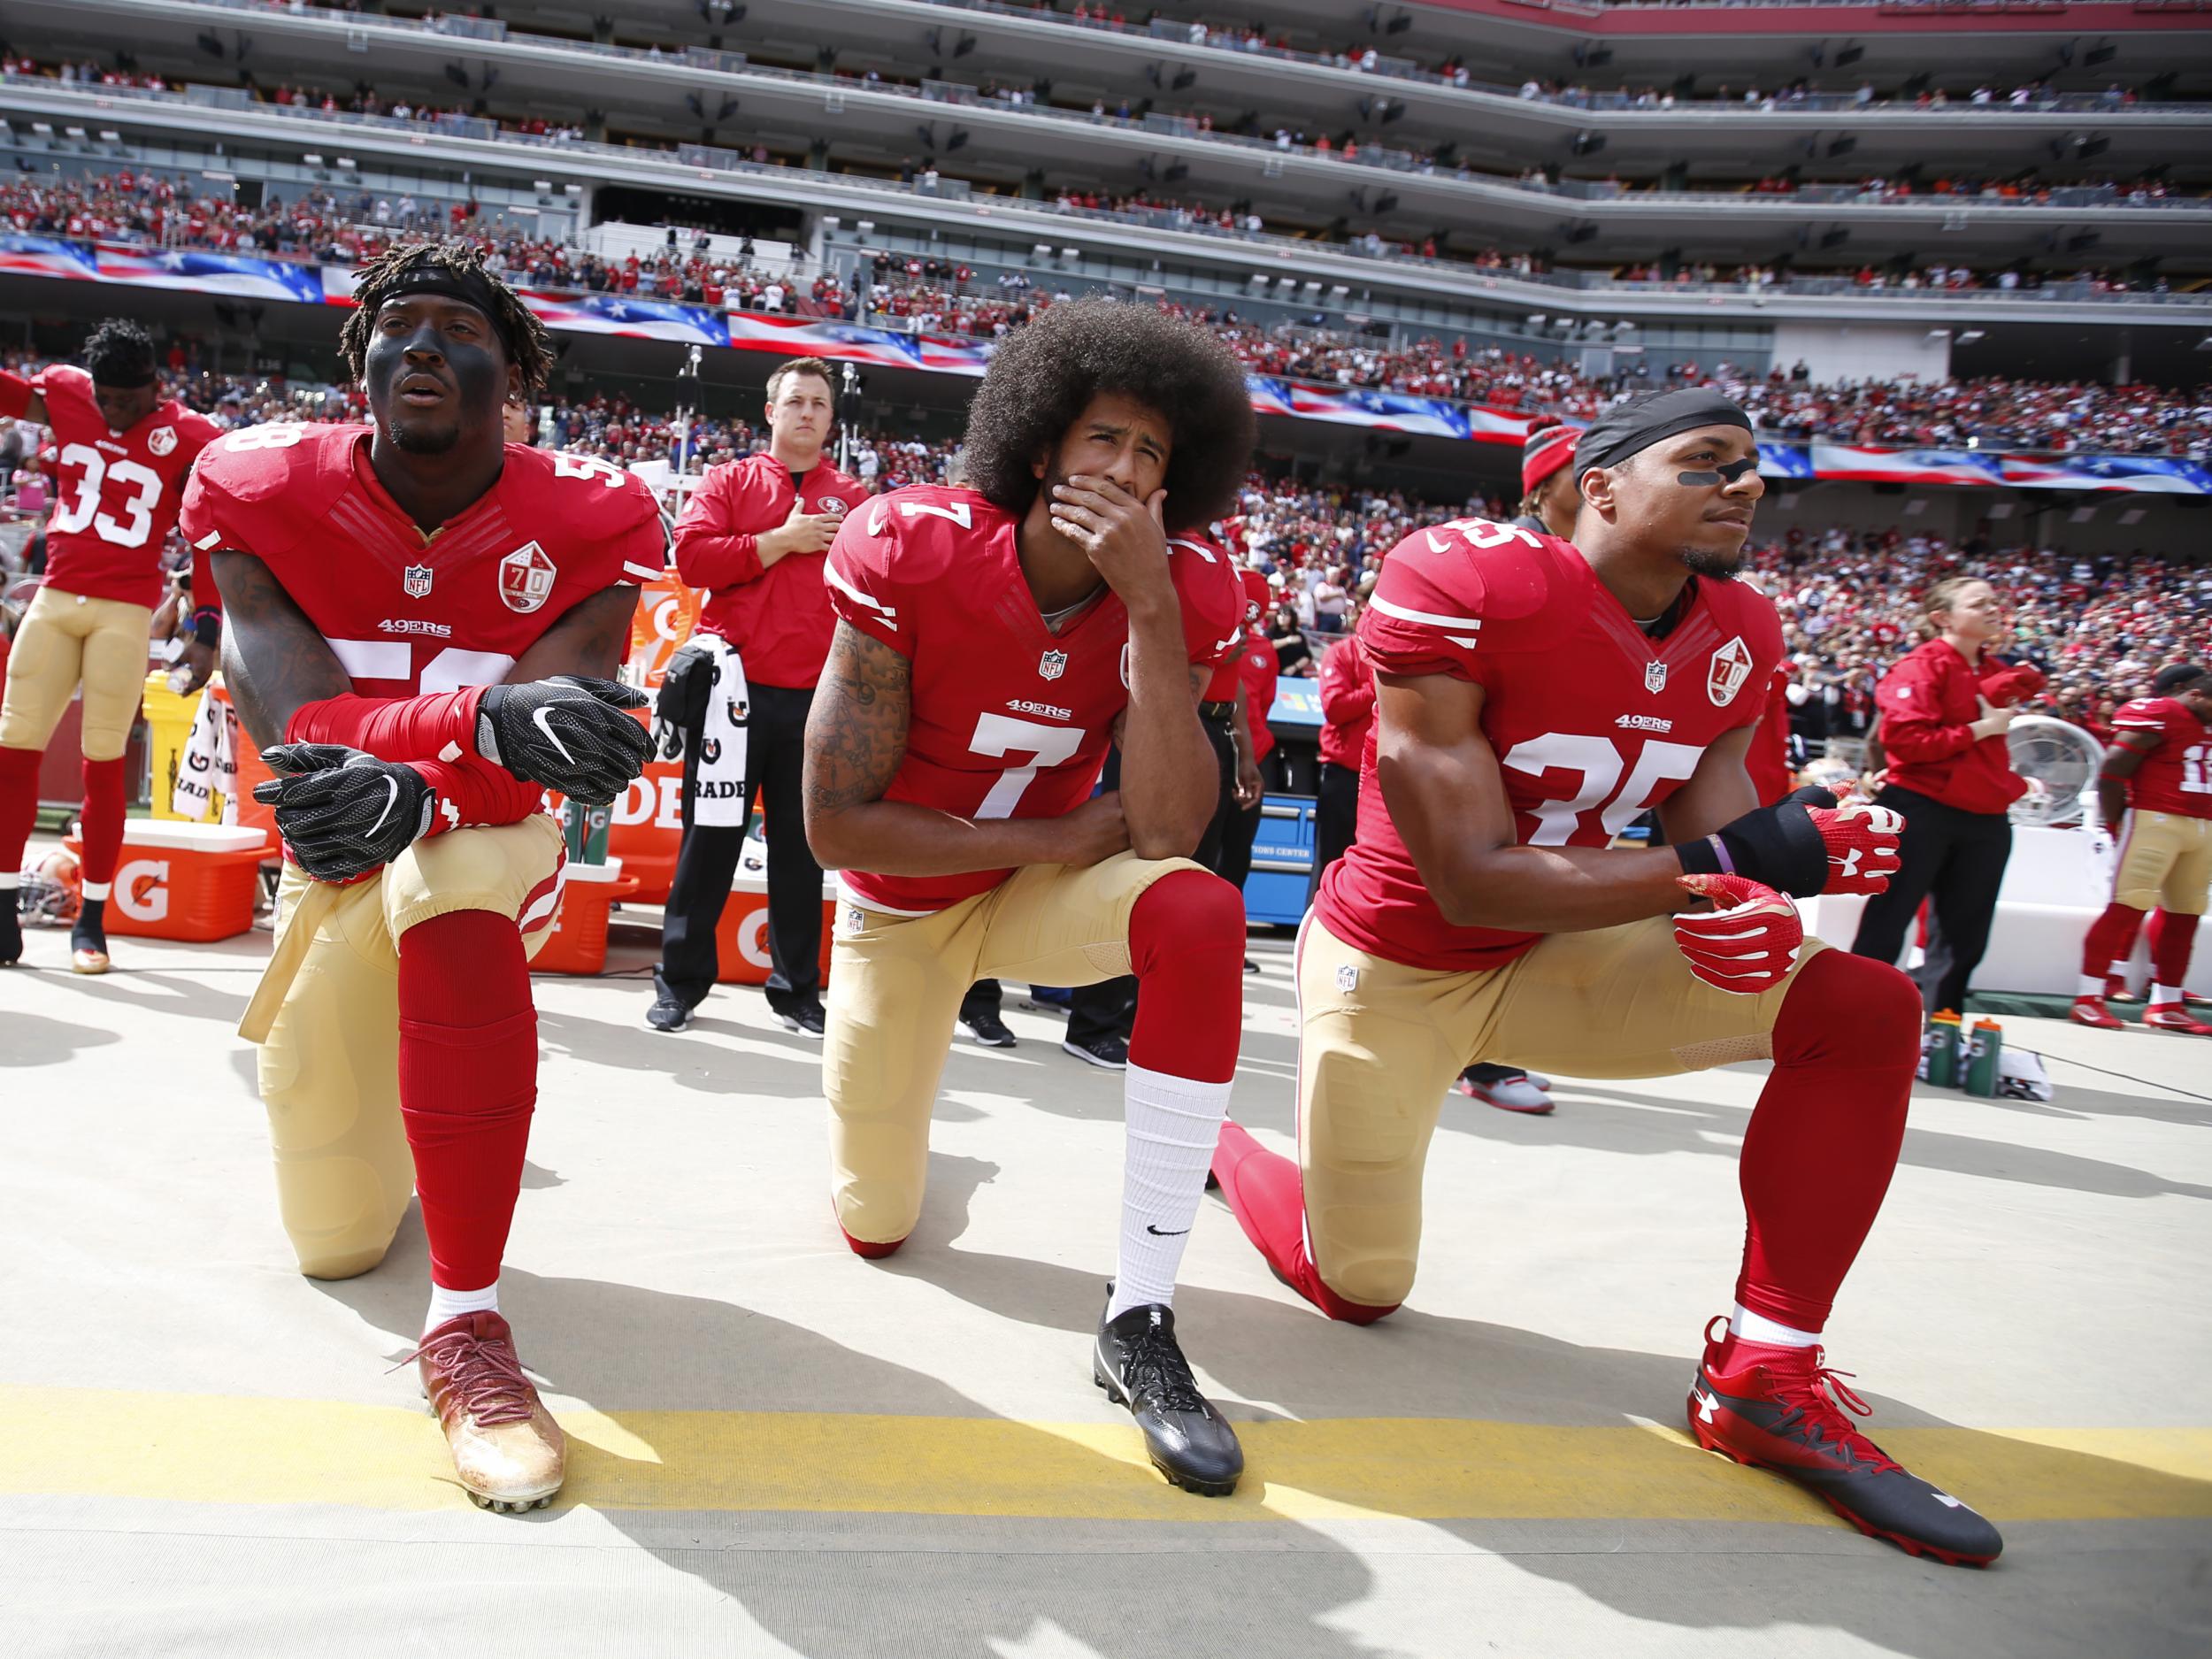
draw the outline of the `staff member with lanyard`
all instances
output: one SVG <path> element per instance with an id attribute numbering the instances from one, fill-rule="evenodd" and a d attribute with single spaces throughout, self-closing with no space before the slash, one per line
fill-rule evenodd
<path id="1" fill-rule="evenodd" d="M 1852 948 L 1854 954 L 1894 964 L 1923 899 L 1932 899 L 1935 925 L 1919 980 L 1926 1010 L 1962 1010 L 1970 977 L 1985 954 L 2012 838 L 2008 808 L 2031 787 L 2012 770 L 2006 734 L 2022 701 L 2043 687 L 2044 676 L 2031 665 L 2005 664 L 1986 649 L 2007 630 L 2001 602 L 1989 582 L 1954 577 L 1935 584 L 1925 600 L 1926 625 L 1935 634 L 1897 663 L 1878 684 L 1879 736 L 1889 770 L 1877 801 L 1903 816 L 1899 868 L 1884 892 L 1869 900 Z"/>
<path id="2" fill-rule="evenodd" d="M 688 502 L 673 534 L 677 569 L 686 583 L 708 589 L 695 649 L 713 655 L 703 724 L 685 734 L 696 764 L 687 767 L 682 841 L 664 920 L 663 949 L 648 1025 L 657 1031 L 681 1031 L 718 978 L 716 929 L 731 889 L 753 803 L 764 791 L 772 969 L 765 998 L 785 1028 L 818 1038 L 826 1028 L 820 994 L 821 871 L 806 844 L 802 811 L 803 740 L 814 687 L 823 670 L 835 623 L 825 585 L 825 556 L 846 512 L 867 500 L 865 488 L 832 466 L 823 455 L 835 419 L 833 372 L 821 358 L 800 357 L 780 364 L 766 380 L 769 449 L 710 468 Z"/>

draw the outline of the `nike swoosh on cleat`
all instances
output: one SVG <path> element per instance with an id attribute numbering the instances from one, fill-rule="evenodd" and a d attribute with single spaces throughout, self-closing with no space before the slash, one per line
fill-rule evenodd
<path id="1" fill-rule="evenodd" d="M 576 764 L 574 758 L 548 723 L 549 718 L 555 709 L 549 706 L 539 708 L 533 715 L 534 722 L 563 758 L 571 764 Z"/>
<path id="2" fill-rule="evenodd" d="M 1180 1230 L 1164 1231 L 1148 1223 L 1147 1232 L 1155 1236 L 1182 1236 L 1191 1230 L 1187 1228 Z"/>

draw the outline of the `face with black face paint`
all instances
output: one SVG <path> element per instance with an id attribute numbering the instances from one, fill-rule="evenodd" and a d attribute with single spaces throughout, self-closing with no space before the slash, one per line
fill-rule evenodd
<path id="1" fill-rule="evenodd" d="M 1730 577 L 1740 568 L 1755 505 L 1765 491 L 1757 470 L 1757 449 L 1753 434 L 1733 425 L 1715 425 L 1663 440 L 1617 465 L 1591 470 L 1585 477 L 1585 494 L 1594 503 L 1601 497 L 1612 507 L 1617 526 L 1642 543 L 1672 549 L 1682 565 L 1695 574 Z"/>
<path id="2" fill-rule="evenodd" d="M 159 402 L 159 389 L 154 382 L 142 387 L 119 387 L 101 384 L 96 380 L 93 390 L 94 402 L 111 431 L 119 434 L 127 431 L 150 414 Z"/>
<path id="3" fill-rule="evenodd" d="M 474 305 L 438 294 L 410 294 L 386 300 L 380 308 L 364 363 L 364 381 L 374 424 L 400 449 L 415 455 L 437 455 L 452 450 L 469 434 L 503 434 L 503 404 L 521 391 L 519 372 L 510 364 L 493 321 Z"/>

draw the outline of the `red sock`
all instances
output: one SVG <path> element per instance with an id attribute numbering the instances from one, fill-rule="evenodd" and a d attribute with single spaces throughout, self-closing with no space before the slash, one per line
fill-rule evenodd
<path id="1" fill-rule="evenodd" d="M 20 871 L 29 837 L 35 825 L 37 803 L 37 781 L 42 757 L 42 750 L 0 748 L 0 872 L 12 877 Z"/>
<path id="2" fill-rule="evenodd" d="M 1740 1179 L 1749 1225 L 1735 1298 L 1746 1309 L 1802 1331 L 1819 1332 L 1883 1201 L 1899 1155 L 1919 1050 L 1923 1009 L 1914 983 L 1890 965 L 1830 949 L 1816 955 L 1799 973 L 1784 1002 L 1772 1035 L 1774 1068 L 1753 1112 L 1740 1157 Z"/>
<path id="3" fill-rule="evenodd" d="M 2194 935 L 2200 920 L 2198 916 L 2169 911 L 2162 907 L 2151 914 L 2147 933 L 2155 983 L 2179 990 L 2183 987 L 2191 962 Z"/>
<path id="4" fill-rule="evenodd" d="M 1241 895 L 1223 879 L 1203 871 L 1181 869 L 1159 879 L 1141 896 L 1131 913 L 1128 942 L 1133 972 L 1139 980 L 1139 1000 L 1129 1053 L 1132 1063 L 1154 1071 L 1201 1082 L 1224 1083 L 1233 1079 L 1240 1038 L 1246 913 Z"/>
<path id="5" fill-rule="evenodd" d="M 409 929 L 401 938 L 398 980 L 399 1032 L 398 1077 L 401 1109 L 414 1162 L 434 1283 L 451 1290 L 479 1290 L 496 1279 L 518 1192 L 536 1087 L 536 1026 L 523 946 L 514 919 L 492 911 L 472 910 L 443 914 Z"/>
<path id="6" fill-rule="evenodd" d="M 85 760 L 82 764 L 83 798 L 80 837 L 82 847 L 81 878 L 87 887 L 98 887 L 99 893 L 88 892 L 86 897 L 104 897 L 119 865 L 125 826 L 125 759 L 119 757 L 106 761 Z"/>
<path id="7" fill-rule="evenodd" d="M 2126 960 L 2132 952 L 2139 928 L 2142 926 L 2145 912 L 2115 902 L 2109 904 L 2090 926 L 2085 939 L 2083 972 L 2085 976 L 2101 978 L 2109 975 L 2114 963 Z M 2157 938 L 2157 924 L 2153 922 L 2153 939 Z"/>
<path id="8" fill-rule="evenodd" d="M 1323 1280 L 1306 1251 L 1302 1176 L 1294 1160 L 1263 1149 L 1239 1124 L 1224 1121 L 1210 1169 L 1244 1233 L 1279 1277 L 1333 1319 L 1361 1325 L 1371 1324 L 1394 1310 L 1396 1304 L 1380 1307 L 1350 1302 L 1338 1295 Z"/>

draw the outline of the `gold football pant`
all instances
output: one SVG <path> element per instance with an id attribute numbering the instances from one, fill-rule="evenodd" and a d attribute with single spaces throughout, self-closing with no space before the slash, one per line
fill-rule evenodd
<path id="1" fill-rule="evenodd" d="M 1297 965 L 1301 1026 L 1298 1128 L 1308 1247 L 1316 1269 L 1331 1289 L 1353 1302 L 1382 1308 L 1403 1302 L 1414 1284 L 1422 1224 L 1422 1184 L 1426 1154 L 1443 1101 L 1455 1078 L 1469 1063 L 1490 1061 L 1590 1078 L 1653 1078 L 1770 1056 L 1770 1036 L 1790 981 L 1755 997 L 1722 992 L 1694 977 L 1675 943 L 1670 918 L 1659 918 L 1604 930 L 1549 935 L 1505 967 L 1477 972 L 1425 971 L 1371 955 L 1337 940 L 1310 912 L 1300 938 Z M 1809 938 L 1791 979 L 1823 945 Z"/>
<path id="2" fill-rule="evenodd" d="M 43 750 L 79 685 L 82 684 L 81 752 L 86 761 L 106 762 L 121 757 L 141 701 L 147 665 L 150 610 L 146 606 L 71 594 L 49 586 L 38 589 L 16 635 L 7 662 L 4 702 L 0 704 L 0 748 Z"/>
<path id="3" fill-rule="evenodd" d="M 1202 868 L 1187 859 L 1147 861 L 1127 851 L 1092 866 L 1038 865 L 1019 869 L 997 887 L 934 913 L 911 918 L 884 914 L 846 901 L 838 905 L 826 1006 L 825 1086 L 830 1107 L 833 1199 L 839 1224 L 851 1240 L 889 1246 L 905 1239 L 918 1217 L 926 1185 L 929 1122 L 962 998 L 977 979 L 995 977 L 1054 986 L 1087 985 L 1131 972 L 1128 941 L 1131 914 L 1148 888 L 1171 872 Z"/>
<path id="4" fill-rule="evenodd" d="M 2140 911 L 2160 907 L 2173 914 L 2200 916 L 2208 910 L 2208 890 L 2212 888 L 2212 819 L 2153 811 L 2133 810 L 2130 814 L 2115 881 L 2114 902 Z"/>
<path id="5" fill-rule="evenodd" d="M 320 896 L 303 913 L 301 902 L 319 893 L 319 885 L 288 863 L 280 895 L 281 926 L 270 972 L 273 979 L 294 970 L 257 1055 L 260 1091 L 269 1119 L 281 1218 L 304 1275 L 342 1279 L 364 1272 L 381 1261 L 412 1194 L 415 1174 L 398 1105 L 398 941 L 409 929 L 440 915 L 481 909 L 514 918 L 531 956 L 543 945 L 557 909 L 565 868 L 563 835 L 552 818 L 541 813 L 513 826 L 462 829 L 415 843 L 373 879 L 342 887 L 319 887 Z M 290 937 L 295 919 L 314 925 L 310 938 Z"/>

